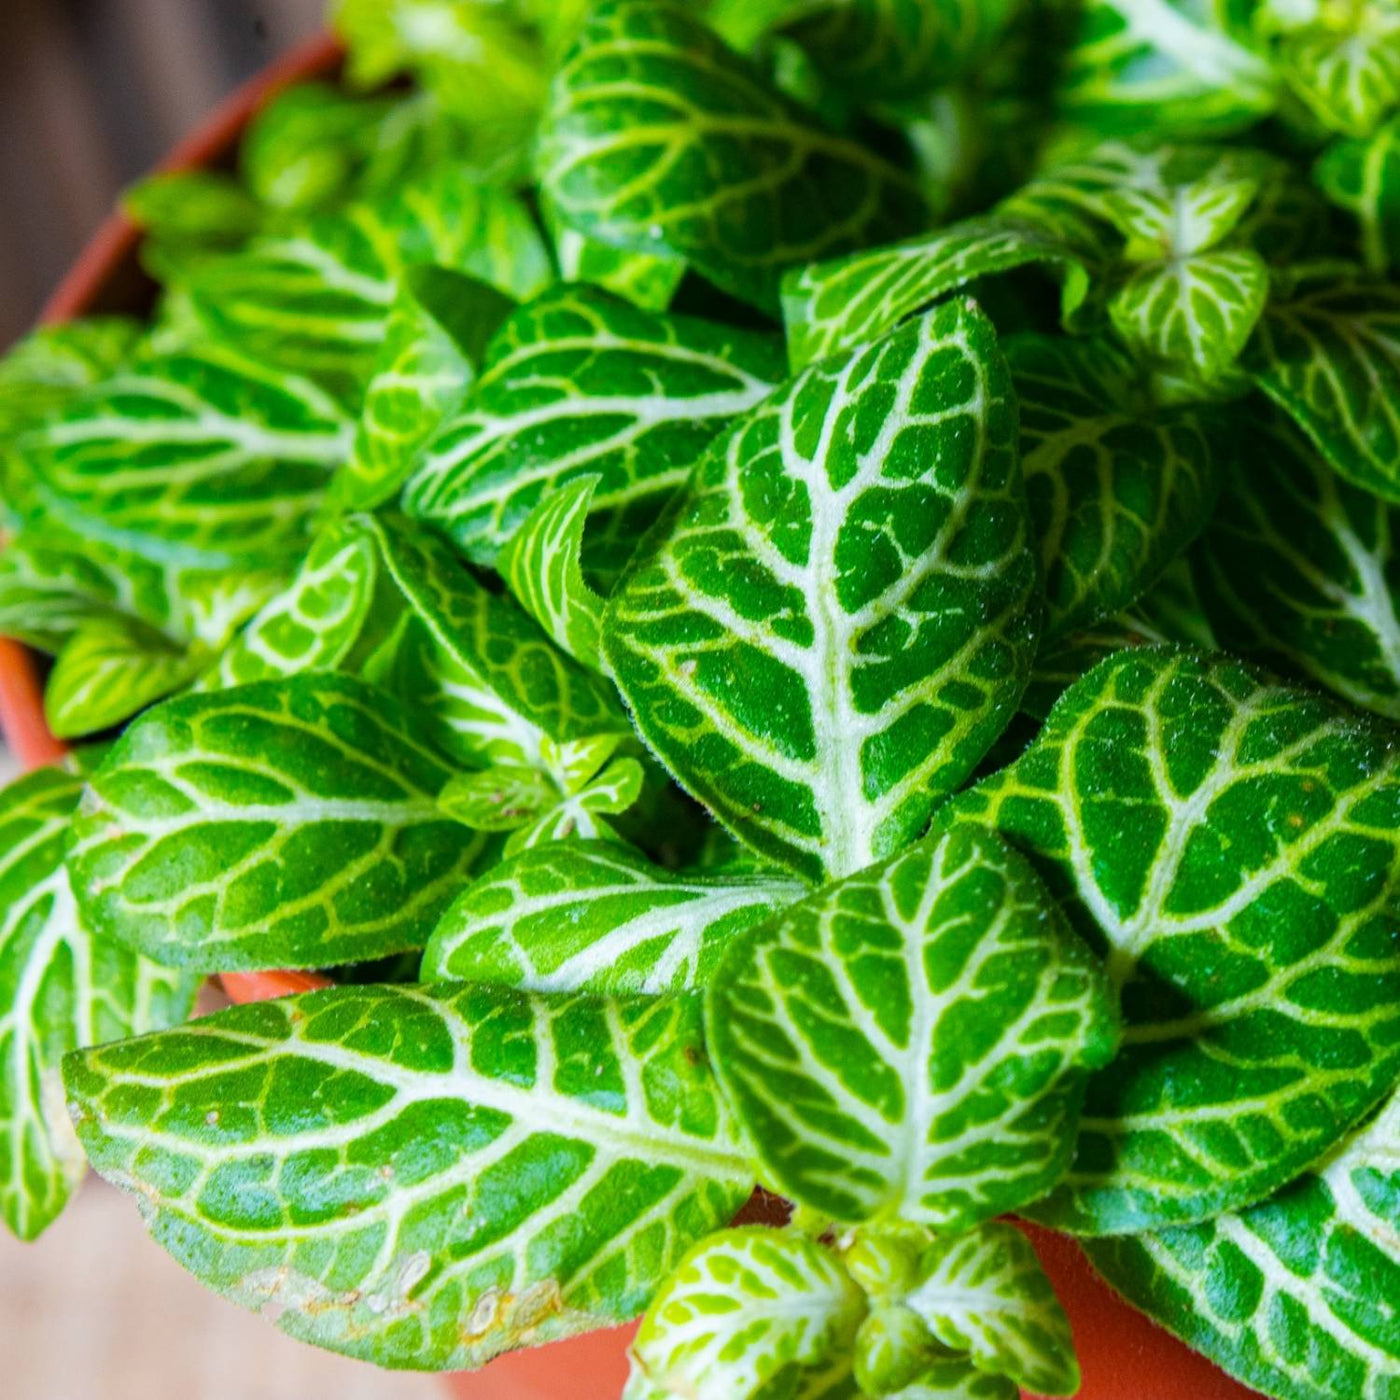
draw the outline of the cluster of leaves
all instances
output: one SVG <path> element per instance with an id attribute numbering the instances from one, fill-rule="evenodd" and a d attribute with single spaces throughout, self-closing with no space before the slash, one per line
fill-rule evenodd
<path id="1" fill-rule="evenodd" d="M 1400 20 L 1387 0 L 601 0 L 339 0 L 346 82 L 289 89 L 254 120 L 237 173 L 158 176 L 129 196 L 162 296 L 149 324 L 104 317 L 37 332 L 0 364 L 0 631 L 55 655 L 45 703 L 57 733 L 89 740 L 70 764 L 0 792 L 0 1209 L 25 1238 L 55 1218 L 87 1160 L 138 1196 L 156 1238 L 204 1281 L 308 1341 L 390 1365 L 450 1369 L 644 1313 L 628 1399 L 1071 1395 L 1079 1377 L 1066 1321 L 1013 1213 L 1077 1234 L 1116 1288 L 1242 1379 L 1277 1397 L 1390 1396 L 1400 1384 L 1400 1342 L 1388 1298 L 1400 1273 L 1400 566 L 1390 549 L 1400 495 Z M 184 1024 L 204 973 L 334 968 L 338 987 Z M 793 1204 L 786 1229 L 729 1224 L 757 1182 Z"/>

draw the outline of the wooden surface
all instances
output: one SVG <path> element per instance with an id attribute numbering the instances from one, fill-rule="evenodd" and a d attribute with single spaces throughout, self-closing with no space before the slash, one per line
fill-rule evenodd
<path id="1" fill-rule="evenodd" d="M 0 0 L 5 35 L 0 45 L 0 281 L 0 347 L 22 334 L 81 246 L 111 208 L 122 187 L 148 169 L 234 86 L 320 27 L 324 0 Z"/>

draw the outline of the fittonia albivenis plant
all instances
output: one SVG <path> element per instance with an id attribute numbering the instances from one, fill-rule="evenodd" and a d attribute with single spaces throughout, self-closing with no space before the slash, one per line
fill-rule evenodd
<path id="1" fill-rule="evenodd" d="M 54 656 L 46 708 L 76 756 L 0 793 L 0 1204 L 13 1231 L 33 1239 L 58 1215 L 87 1162 L 138 1196 L 153 1235 L 200 1279 L 307 1341 L 387 1365 L 444 1370 L 641 1315 L 628 1400 L 1072 1395 L 1079 1375 L 1066 1319 L 1014 1215 L 1073 1233 L 1120 1292 L 1247 1384 L 1285 1398 L 1400 1396 L 1400 1113 L 1400 561 L 1400 153 L 1400 18 L 1386 1 L 717 0 L 683 9 L 667 0 L 337 0 L 346 78 L 278 96 L 247 132 L 240 173 L 161 176 L 130 195 L 162 293 L 148 323 L 101 317 L 36 332 L 0 362 L 0 631 Z M 185 1023 L 205 973 L 329 970 L 335 987 Z M 757 1182 L 793 1203 L 786 1228 L 731 1225 Z"/>

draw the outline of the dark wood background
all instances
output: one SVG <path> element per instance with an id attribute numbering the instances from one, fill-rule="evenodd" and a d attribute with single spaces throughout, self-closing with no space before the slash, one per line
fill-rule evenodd
<path id="1" fill-rule="evenodd" d="M 22 334 L 80 247 L 112 207 L 121 187 L 148 169 L 234 86 L 321 25 L 325 0 L 0 0 L 0 347 Z"/>

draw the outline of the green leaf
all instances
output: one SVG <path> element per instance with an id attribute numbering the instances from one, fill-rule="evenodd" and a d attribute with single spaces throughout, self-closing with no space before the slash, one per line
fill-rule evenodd
<path id="1" fill-rule="evenodd" d="M 239 147 L 239 169 L 250 191 L 264 205 L 298 214 L 322 209 L 343 199 L 360 179 L 383 124 L 400 104 L 395 98 L 366 98 L 347 94 L 338 87 L 323 83 L 297 83 L 274 96 L 250 121 Z"/>
<path id="2" fill-rule="evenodd" d="M 824 1217 L 845 1223 L 916 1223 L 957 1232 L 1041 1198 L 1069 1166 L 1087 1071 L 1107 1064 L 1117 1045 L 1117 1023 L 1107 984 L 1097 962 L 1064 922 L 1027 863 L 988 833 L 960 825 L 888 862 L 823 889 L 749 937 L 728 956 L 707 993 L 707 1036 L 717 1071 L 774 1189 Z"/>
<path id="3" fill-rule="evenodd" d="M 63 1104 L 59 1062 L 69 1050 L 180 1022 L 192 1009 L 197 981 L 168 971 L 106 940 L 94 938 L 80 925 L 63 861 L 69 819 L 83 785 L 80 775 L 52 767 L 35 773 L 0 791 L 0 1212 L 9 1228 L 22 1239 L 36 1238 L 57 1216 L 85 1173 L 85 1164 Z"/>
<path id="4" fill-rule="evenodd" d="M 84 921 L 99 937 L 114 938 L 164 963 L 210 971 L 323 966 L 368 959 L 423 945 L 450 899 L 463 887 L 486 845 L 438 811 L 435 799 L 451 774 L 444 762 L 414 738 L 414 725 L 386 694 L 343 676 L 312 674 L 168 701 L 132 724 L 92 777 L 75 827 L 70 869 Z"/>
<path id="5" fill-rule="evenodd" d="M 1362 255 L 1368 272 L 1383 276 L 1391 266 L 1400 263 L 1400 116 L 1395 117 L 1366 139 L 1334 141 L 1314 166 L 1314 179 L 1330 201 L 1354 216 L 1360 225 Z"/>
<path id="6" fill-rule="evenodd" d="M 1260 181 L 1249 178 L 1211 178 L 1177 185 L 1169 189 L 1129 186 L 1107 192 L 1103 209 L 1128 242 L 1124 254 L 1132 262 L 1154 263 L 1165 260 L 1188 258 L 1216 247 L 1235 231 L 1260 194 Z"/>
<path id="7" fill-rule="evenodd" d="M 1102 131 L 1123 134 L 1147 132 L 1159 138 L 1226 134 L 1243 129 L 1270 113 L 1277 99 L 1278 80 L 1265 57 L 1242 44 L 1223 20 L 1221 0 L 1089 0 L 1079 20 L 1078 40 L 1070 50 L 1058 92 L 1064 115 Z"/>
<path id="8" fill-rule="evenodd" d="M 505 546 L 498 559 L 498 569 L 516 599 L 561 649 L 592 670 L 602 670 L 601 641 L 603 600 L 590 589 L 582 570 L 584 533 L 595 492 L 603 479 L 596 474 L 577 479 L 543 497 Z"/>
<path id="9" fill-rule="evenodd" d="M 123 722 L 147 706 L 183 687 L 203 669 L 209 659 L 203 648 L 187 649 L 137 620 L 116 616 L 92 618 L 84 622 L 64 645 L 47 682 L 44 699 L 46 721 L 56 737 L 67 739 L 96 733 Z"/>
<path id="10" fill-rule="evenodd" d="M 965 74 L 974 73 L 984 63 L 1009 24 L 1016 6 L 1009 0 L 807 0 L 794 6 L 796 17 L 784 26 L 840 89 L 857 101 L 896 101 L 923 96 Z"/>
<path id="11" fill-rule="evenodd" d="M 590 12 L 576 46 L 554 79 L 538 160 L 541 184 L 561 220 L 588 236 L 626 250 L 681 258 L 726 292 L 766 309 L 778 310 L 778 279 L 787 267 L 909 233 L 924 215 L 915 183 L 858 142 L 823 130 L 811 116 L 768 87 L 758 72 L 677 5 L 650 0 L 606 0 Z"/>
<path id="12" fill-rule="evenodd" d="M 1392 543 L 1400 540 L 1400 511 L 1337 476 L 1281 415 L 1251 414 L 1244 432 L 1256 457 L 1239 464 L 1206 535 L 1193 555 L 1193 568 L 1215 632 L 1228 650 L 1315 680 L 1355 704 L 1400 721 L 1400 562 Z"/>
<path id="13" fill-rule="evenodd" d="M 619 839 L 613 827 L 602 817 L 624 813 L 640 800 L 645 783 L 645 770 L 635 758 L 623 757 L 613 761 L 596 777 L 576 791 L 562 794 L 554 804 L 529 825 L 515 831 L 505 844 L 505 855 L 514 855 L 533 846 L 572 839 Z"/>
<path id="14" fill-rule="evenodd" d="M 1301 288 L 1294 300 L 1269 304 L 1244 363 L 1258 385 L 1302 427 L 1331 465 L 1350 481 L 1389 500 L 1400 501 L 1400 287 L 1387 283 L 1325 281 Z"/>
<path id="15" fill-rule="evenodd" d="M 393 652 L 384 669 L 369 671 L 427 715 L 431 740 L 470 766 L 503 763 L 548 768 L 555 753 L 549 746 L 591 745 L 602 736 L 629 732 L 612 690 L 599 678 L 568 660 L 510 599 L 490 593 L 459 565 L 445 544 L 401 522 L 372 517 L 360 517 L 377 540 L 387 572 L 406 602 L 407 636 L 391 640 Z"/>
<path id="16" fill-rule="evenodd" d="M 512 831 L 524 826 L 552 806 L 559 794 L 548 773 L 540 768 L 517 765 L 498 765 L 488 770 L 456 775 L 439 794 L 438 802 L 443 811 L 464 825 L 480 831 Z"/>
<path id="17" fill-rule="evenodd" d="M 389 315 L 368 383 L 351 457 L 333 479 L 329 498 L 336 509 L 372 509 L 396 495 L 413 469 L 421 449 L 466 396 L 491 336 L 511 312 L 515 303 L 489 285 L 433 265 L 411 268 Z"/>
<path id="18" fill-rule="evenodd" d="M 612 1002 L 590 997 L 538 997 L 499 987 L 347 987 L 229 1011 L 180 1031 L 71 1056 L 64 1067 L 71 1108 L 88 1157 L 102 1174 L 138 1196 L 153 1236 L 203 1282 L 248 1308 L 269 1310 L 292 1336 L 385 1365 L 444 1371 L 477 1366 L 503 1351 L 621 1322 L 638 1312 L 696 1239 L 723 1225 L 751 1191 L 752 1180 L 705 1063 L 696 1005 L 690 998 Z"/>
<path id="19" fill-rule="evenodd" d="M 459 896 L 442 918 L 424 954 L 423 979 L 498 983 L 540 991 L 586 991 L 657 994 L 706 984 L 734 936 L 764 921 L 773 911 L 801 897 L 803 886 L 779 875 L 700 874 L 665 871 L 635 853 L 612 844 L 582 841 L 534 847 L 490 870 Z"/>
<path id="20" fill-rule="evenodd" d="M 562 278 L 567 282 L 593 284 L 647 310 L 664 311 L 669 307 L 686 272 L 686 263 L 676 258 L 631 252 L 602 243 L 571 228 L 559 218 L 551 202 L 545 198 L 542 211 L 554 243 L 555 256 Z"/>
<path id="21" fill-rule="evenodd" d="M 198 169 L 155 173 L 126 190 L 122 203 L 125 214 L 143 230 L 141 253 L 143 265 L 161 280 L 174 280 L 186 274 L 203 259 L 233 250 L 261 231 L 266 217 L 258 201 L 233 176 L 220 172 Z"/>
<path id="22" fill-rule="evenodd" d="M 1315 1161 L 1390 1088 L 1400 1070 L 1400 950 L 1395 938 L 1400 790 L 1389 730 L 1307 692 L 1288 689 L 1237 662 L 1163 648 L 1123 651 L 1090 671 L 1057 705 L 1040 739 L 1014 764 L 959 801 L 963 814 L 987 822 L 1031 856 L 1082 932 L 1105 952 L 1128 1028 L 1119 1058 L 1090 1082 L 1075 1165 L 1049 1201 L 1025 1213 L 1083 1234 L 1121 1233 L 1191 1222 L 1261 1199 Z"/>
<path id="23" fill-rule="evenodd" d="M 156 563 L 203 569 L 250 569 L 292 562 L 302 551 L 329 471 L 349 450 L 350 427 L 333 401 L 310 382 L 263 367 L 217 348 L 152 358 L 85 392 L 54 418 L 20 438 L 19 452 L 33 479 L 33 517 L 43 526 L 55 521 L 83 539 L 130 552 Z"/>
<path id="24" fill-rule="evenodd" d="M 1351 0 L 1350 4 L 1331 6 L 1322 21 L 1288 36 L 1281 49 L 1280 66 L 1292 91 L 1325 128 L 1350 136 L 1368 137 L 1385 117 L 1400 104 L 1400 19 L 1389 0 Z"/>
<path id="25" fill-rule="evenodd" d="M 464 172 L 448 168 L 411 184 L 384 200 L 356 204 L 306 221 L 297 229 L 256 239 L 243 251 L 206 264 L 189 281 L 192 310 L 211 334 L 263 363 L 318 380 L 349 405 L 357 404 L 375 367 L 402 278 L 410 267 L 433 263 L 471 275 L 518 299 L 536 294 L 553 278 L 543 240 L 524 205 L 508 194 L 472 183 Z"/>
<path id="26" fill-rule="evenodd" d="M 1019 1400 L 1019 1391 L 1009 1379 L 980 1371 L 961 1356 L 934 1362 L 915 1382 L 895 1393 L 889 1400 L 1001 1400 Z"/>
<path id="27" fill-rule="evenodd" d="M 1190 410 L 1153 410 L 1144 403 L 1133 365 L 1106 343 L 1024 334 L 1003 342 L 1020 406 L 1022 463 L 1031 515 L 1039 543 L 1048 605 L 1046 633 L 1054 638 L 1101 621 L 1132 604 L 1207 525 L 1220 486 L 1219 425 Z"/>
<path id="28" fill-rule="evenodd" d="M 601 477 L 590 508 L 594 516 L 587 567 L 614 579 L 626 564 L 638 540 L 687 476 L 704 446 L 734 418 L 761 400 L 784 375 L 782 347 L 774 337 L 702 321 L 645 312 L 591 288 L 560 286 L 512 315 L 491 347 L 487 364 L 465 408 L 430 444 L 404 495 L 404 509 L 446 533 L 475 562 L 493 566 L 501 549 L 538 503 L 584 474 Z"/>
<path id="29" fill-rule="evenodd" d="M 816 880 L 851 873 L 916 838 L 939 800 L 962 782 L 1013 714 L 1032 664 L 1038 621 L 1038 582 L 1016 454 L 1014 398 L 992 326 L 970 303 L 953 301 L 869 347 L 813 364 L 739 423 L 703 457 L 689 493 L 611 599 L 605 628 L 605 652 L 644 739 L 685 787 L 751 848 Z"/>
<path id="30" fill-rule="evenodd" d="M 142 330 L 138 321 L 119 316 L 95 316 L 34 330 L 0 356 L 0 452 L 7 448 L 9 439 L 65 406 L 82 391 L 109 377 L 131 358 Z"/>
<path id="31" fill-rule="evenodd" d="M 290 584 L 259 611 L 196 686 L 200 690 L 222 689 L 306 671 L 351 668 L 374 603 L 381 574 L 377 541 L 358 516 L 334 521 L 320 532 Z"/>
<path id="32" fill-rule="evenodd" d="M 1400 1287 L 1400 1268 L 1395 1244 L 1400 1227 L 1400 1098 L 1392 1098 L 1384 1110 L 1325 1164 L 1264 1204 L 1195 1227 L 1091 1243 L 1087 1248 L 1095 1265 L 1131 1302 L 1238 1379 L 1268 1394 L 1298 1400 L 1327 1396 L 1382 1397 L 1400 1385 L 1400 1350 L 1391 1303 Z"/>
<path id="33" fill-rule="evenodd" d="M 749 1227 L 728 1230 L 700 1243 L 689 1253 L 652 1302 L 629 1353 L 634 1377 L 624 1396 L 681 1395 L 698 1400 L 764 1400 L 768 1397 L 808 1395 L 807 1375 L 849 1351 L 866 1306 L 861 1293 L 831 1249 L 791 1231 Z"/>
<path id="34" fill-rule="evenodd" d="M 972 281 L 1027 265 L 1044 265 L 1060 278 L 1066 316 L 1085 299 L 1088 272 L 1075 253 L 1057 238 L 1028 225 L 996 214 L 967 220 L 900 244 L 871 248 L 840 259 L 796 269 L 784 279 L 782 297 L 791 361 L 795 369 L 822 357 L 848 350 L 885 332 Z"/>
<path id="35" fill-rule="evenodd" d="M 1193 373 L 1208 385 L 1221 378 L 1240 356 L 1268 300 L 1268 268 L 1261 257 L 1247 248 L 1212 252 L 1136 271 L 1112 299 L 1109 309 L 1113 325 L 1128 346 L 1149 363 Z"/>
<path id="36" fill-rule="evenodd" d="M 920 1260 L 918 1281 L 904 1303 L 922 1319 L 939 1342 L 957 1352 L 967 1352 L 978 1369 L 1007 1377 L 1023 1388 L 1038 1395 L 1071 1396 L 1077 1391 L 1080 1379 L 1069 1323 L 1028 1239 L 1012 1225 L 986 1224 L 974 1233 L 932 1242 Z"/>

